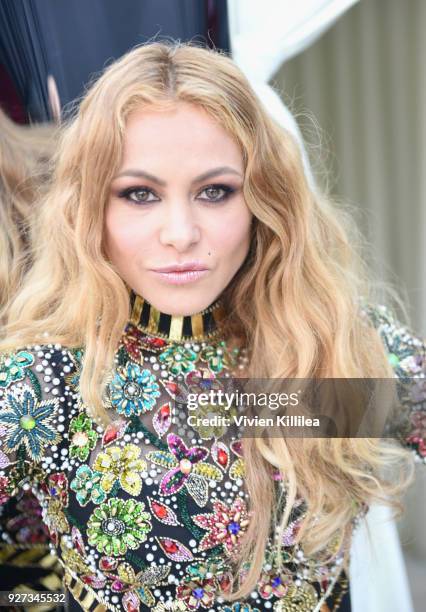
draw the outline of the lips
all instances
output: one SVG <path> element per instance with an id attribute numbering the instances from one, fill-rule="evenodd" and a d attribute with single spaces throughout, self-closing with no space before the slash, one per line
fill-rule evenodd
<path id="1" fill-rule="evenodd" d="M 153 269 L 153 271 L 163 273 L 175 273 L 193 271 L 201 271 L 209 269 L 205 265 L 198 263 L 188 262 L 190 263 L 178 264 Z"/>

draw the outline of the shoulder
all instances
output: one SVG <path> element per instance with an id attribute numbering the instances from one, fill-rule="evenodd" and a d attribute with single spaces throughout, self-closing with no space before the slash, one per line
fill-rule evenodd
<path id="1" fill-rule="evenodd" d="M 48 467 L 48 461 L 54 461 L 63 445 L 67 443 L 64 435 L 77 395 L 70 379 L 78 370 L 78 361 L 74 352 L 58 344 L 31 345 L 14 351 L 0 352 L 0 467 L 7 470 L 8 477 L 15 486 L 28 477 L 33 481 L 37 480 Z"/>
<path id="2" fill-rule="evenodd" d="M 388 306 L 363 302 L 361 309 L 361 316 L 377 330 L 385 346 L 388 356 L 389 361 L 394 369 L 397 376 L 417 376 L 424 377 L 426 374 L 426 340 L 419 334 L 414 331 L 411 327 L 400 322 L 395 312 Z"/>
<path id="3" fill-rule="evenodd" d="M 27 379 L 31 381 L 37 380 L 51 384 L 55 376 L 65 377 L 81 365 L 82 353 L 81 349 L 72 349 L 64 347 L 59 344 L 50 344 L 40 345 L 36 344 L 13 350 L 0 352 L 0 391 L 6 389 L 18 383 Z"/>
<path id="4" fill-rule="evenodd" d="M 57 344 L 32 345 L 15 351 L 0 352 L 0 436 L 5 438 L 4 443 L 8 452 L 15 451 L 24 441 L 29 458 L 37 460 L 43 445 L 57 441 L 58 436 L 52 424 L 58 416 L 65 418 L 67 401 L 72 403 L 75 389 L 72 384 L 72 377 L 77 375 L 79 368 L 78 360 L 74 352 Z"/>

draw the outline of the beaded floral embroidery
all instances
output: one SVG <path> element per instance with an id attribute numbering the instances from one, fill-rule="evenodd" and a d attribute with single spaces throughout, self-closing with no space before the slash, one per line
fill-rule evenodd
<path id="1" fill-rule="evenodd" d="M 98 425 L 80 399 L 79 378 L 83 351 L 69 351 L 58 345 L 36 346 L 0 358 L 0 503 L 6 503 L 20 488 L 32 486 L 53 551 L 69 573 L 109 610 L 133 612 L 148 610 L 220 610 L 224 612 L 311 611 L 330 599 L 340 579 L 343 550 L 337 543 L 329 543 L 330 563 L 326 566 L 307 556 L 294 541 L 305 511 L 303 500 L 297 500 L 282 540 L 284 569 L 279 572 L 275 565 L 275 536 L 272 526 L 262 573 L 256 591 L 246 601 L 227 603 L 219 594 L 231 585 L 233 562 L 250 521 L 249 501 L 244 485 L 244 460 L 242 440 L 229 438 L 223 428 L 198 427 L 189 432 L 176 425 L 185 408 L 185 389 L 213 389 L 219 377 L 231 376 L 232 368 L 244 366 L 245 352 L 229 351 L 224 340 L 176 343 L 145 334 L 133 324 L 128 325 L 121 341 L 106 398 L 113 417 L 107 427 Z M 426 462 L 425 344 L 395 320 L 385 308 L 376 307 L 366 311 L 382 336 L 397 377 L 418 377 L 418 386 L 411 385 L 410 397 L 403 397 L 410 412 L 410 429 L 401 433 L 401 442 L 412 449 L 418 459 Z M 285 485 L 279 473 L 273 475 L 278 492 L 285 493 Z M 365 509 L 354 508 L 354 527 Z M 242 581 L 248 566 L 240 573 Z"/>

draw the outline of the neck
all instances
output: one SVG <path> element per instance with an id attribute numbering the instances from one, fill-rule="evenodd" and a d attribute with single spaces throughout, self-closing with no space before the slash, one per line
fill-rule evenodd
<path id="1" fill-rule="evenodd" d="M 216 338 L 223 333 L 223 324 L 226 314 L 223 304 L 220 298 L 203 311 L 190 315 L 171 315 L 163 313 L 157 309 L 142 297 L 131 292 L 131 315 L 130 322 L 144 333 L 176 342 L 199 341 Z"/>

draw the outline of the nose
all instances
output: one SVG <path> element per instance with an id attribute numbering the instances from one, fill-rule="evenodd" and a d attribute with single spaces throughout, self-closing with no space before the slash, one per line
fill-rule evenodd
<path id="1" fill-rule="evenodd" d="M 201 233 L 190 203 L 179 200 L 175 200 L 166 207 L 161 224 L 160 235 L 160 241 L 163 246 L 173 246 L 178 252 L 184 252 L 200 240 Z"/>

